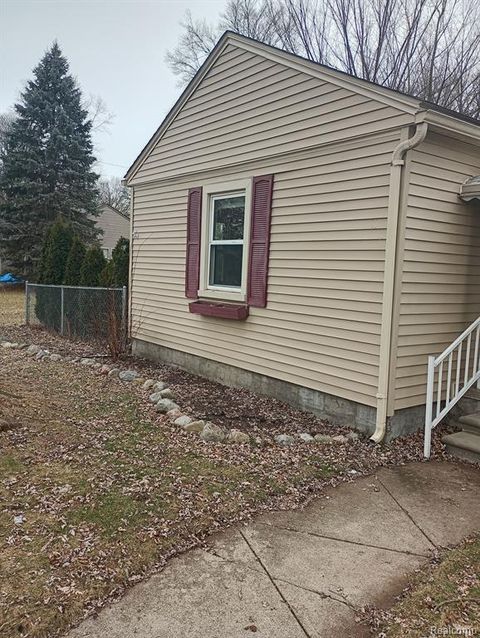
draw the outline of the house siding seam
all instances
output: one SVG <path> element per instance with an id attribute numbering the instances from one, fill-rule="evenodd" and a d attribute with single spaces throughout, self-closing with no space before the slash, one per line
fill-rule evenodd
<path id="1" fill-rule="evenodd" d="M 389 187 L 390 156 L 401 137 L 399 130 L 334 144 L 309 157 L 293 156 L 269 162 L 249 163 L 249 169 L 213 170 L 201 180 L 196 177 L 135 187 L 134 233 L 135 273 L 132 284 L 132 324 L 136 326 L 134 338 L 234 366 L 374 407 L 376 400 L 382 303 L 385 240 Z M 190 314 L 184 292 L 184 272 L 188 189 L 193 186 L 237 179 L 245 179 L 268 173 L 274 174 L 267 308 L 251 308 L 249 318 L 243 323 Z"/>
<path id="2" fill-rule="evenodd" d="M 398 314 L 397 356 L 395 362 L 395 410 L 425 404 L 427 355 L 441 353 L 480 313 L 480 216 L 478 206 L 462 202 L 458 196 L 460 186 L 466 178 L 480 172 L 480 158 L 477 148 L 442 135 L 431 133 L 423 144 L 409 153 L 409 187 L 403 245 L 403 267 Z"/>

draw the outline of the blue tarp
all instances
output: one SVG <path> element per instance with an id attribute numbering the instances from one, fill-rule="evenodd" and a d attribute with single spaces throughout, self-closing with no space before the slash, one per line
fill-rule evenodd
<path id="1" fill-rule="evenodd" d="M 16 277 L 11 273 L 5 273 L 4 275 L 0 275 L 0 283 L 13 283 L 11 284 L 17 283 L 21 283 L 21 279 Z"/>

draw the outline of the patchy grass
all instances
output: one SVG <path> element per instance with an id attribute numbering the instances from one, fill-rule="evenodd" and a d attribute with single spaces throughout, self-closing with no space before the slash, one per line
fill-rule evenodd
<path id="1" fill-rule="evenodd" d="M 480 536 L 467 541 L 458 547 L 444 552 L 428 570 L 423 569 L 416 577 L 400 601 L 387 612 L 375 611 L 377 634 L 383 638 L 421 638 L 432 635 L 447 635 L 480 636 Z"/>
<path id="2" fill-rule="evenodd" d="M 21 325 L 24 321 L 24 314 L 25 294 L 23 289 L 9 289 L 0 285 L 0 326 Z"/>
<path id="3" fill-rule="evenodd" d="M 309 426 L 311 432 L 333 430 L 332 426 L 271 399 L 240 391 L 234 404 L 234 390 L 228 390 L 235 410 L 235 425 L 241 424 L 257 440 L 255 445 L 204 444 L 196 435 L 187 434 L 154 411 L 141 388 L 102 376 L 82 366 L 33 360 L 23 352 L 0 348 L 0 554 L 0 635 L 4 638 L 24 636 L 43 638 L 58 635 L 109 600 L 115 599 L 127 588 L 163 566 L 170 556 L 197 545 L 209 534 L 263 510 L 293 507 L 320 493 L 324 487 L 365 474 L 382 465 L 421 459 L 420 437 L 376 448 L 360 440 L 340 445 L 296 444 L 283 450 L 272 442 L 278 429 L 293 431 Z M 198 390 L 191 375 L 186 382 L 190 410 L 205 409 L 228 421 L 228 405 L 218 386 L 198 381 Z M 164 371 L 176 381 L 181 395 L 180 374 Z"/>
<path id="4" fill-rule="evenodd" d="M 0 538 L 3 546 L 0 567 L 2 618 L 0 624 L 1 636 L 50 636 L 81 616 L 83 604 L 94 608 L 99 600 L 120 591 L 155 565 L 163 562 L 171 547 L 185 548 L 192 544 L 191 533 L 203 535 L 211 525 L 215 526 L 216 512 L 208 507 L 211 481 L 218 480 L 227 499 L 240 482 L 247 479 L 247 468 L 229 466 L 225 461 L 206 458 L 197 451 L 172 445 L 158 420 L 147 415 L 134 393 L 126 394 L 124 387 L 72 366 L 42 365 L 23 359 L 20 365 L 10 365 L 9 378 L 0 377 L 1 387 L 8 387 L 19 399 L 11 399 L 3 407 L 14 425 L 1 435 L 0 498 L 3 504 L 0 522 Z M 252 489 L 251 499 L 258 498 Z"/>

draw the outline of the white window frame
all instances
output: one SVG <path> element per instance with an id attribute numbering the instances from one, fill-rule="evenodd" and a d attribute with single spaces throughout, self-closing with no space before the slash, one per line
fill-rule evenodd
<path id="1" fill-rule="evenodd" d="M 111 249 L 107 247 L 102 247 L 102 251 L 104 255 L 104 256 L 108 261 L 111 257 L 110 251 Z"/>
<path id="2" fill-rule="evenodd" d="M 226 182 L 203 186 L 202 210 L 200 277 L 199 297 L 229 301 L 245 302 L 247 290 L 251 205 L 251 180 L 239 180 L 232 182 Z M 243 240 L 211 240 L 213 220 L 213 203 L 215 199 L 240 195 L 245 195 L 244 227 Z M 209 285 L 210 258 L 210 245 L 243 244 L 241 288 Z"/>

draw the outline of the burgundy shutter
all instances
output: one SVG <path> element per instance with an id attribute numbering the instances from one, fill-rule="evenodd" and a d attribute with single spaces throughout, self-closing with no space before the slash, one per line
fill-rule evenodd
<path id="1" fill-rule="evenodd" d="M 267 175 L 252 178 L 252 204 L 250 238 L 248 274 L 247 303 L 254 307 L 265 307 L 267 302 L 267 285 L 269 250 L 273 180 L 273 175 Z"/>
<path id="2" fill-rule="evenodd" d="M 196 299 L 198 295 L 200 272 L 200 251 L 201 229 L 202 188 L 203 187 L 197 187 L 189 189 L 188 197 L 187 216 L 187 234 L 186 257 L 185 282 L 185 294 L 187 298 L 192 298 Z"/>

